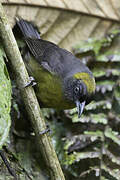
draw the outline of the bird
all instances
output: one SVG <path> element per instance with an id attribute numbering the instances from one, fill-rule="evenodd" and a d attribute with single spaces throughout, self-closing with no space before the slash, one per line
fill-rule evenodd
<path id="1" fill-rule="evenodd" d="M 52 42 L 45 40 L 41 39 L 40 33 L 37 28 L 33 23 L 28 21 L 21 18 L 16 20 L 16 24 L 14 27 L 13 32 L 20 32 L 20 38 L 24 41 L 24 46 L 22 49 L 22 55 L 28 74 L 34 78 L 37 84 L 35 86 L 35 90 L 40 106 L 44 108 L 50 108 L 63 109 L 63 110 L 67 109 L 71 109 L 77 107 L 78 115 L 78 119 L 83 112 L 85 105 L 89 104 L 91 101 L 95 92 L 95 79 L 92 73 L 88 67 L 84 64 L 83 64 L 79 58 L 75 57 L 72 53 L 65 49 L 61 48 L 57 45 Z"/>

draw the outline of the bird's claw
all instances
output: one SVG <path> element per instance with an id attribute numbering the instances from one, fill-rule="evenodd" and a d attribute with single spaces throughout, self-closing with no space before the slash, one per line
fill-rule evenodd
<path id="1" fill-rule="evenodd" d="M 38 135 L 43 135 L 51 131 L 49 127 L 45 127 L 47 128 L 42 131 L 38 133 L 40 134 Z"/>
<path id="2" fill-rule="evenodd" d="M 30 86 L 34 86 L 38 83 L 36 83 L 34 78 L 31 76 L 29 78 L 29 82 L 24 86 L 25 88 Z"/>

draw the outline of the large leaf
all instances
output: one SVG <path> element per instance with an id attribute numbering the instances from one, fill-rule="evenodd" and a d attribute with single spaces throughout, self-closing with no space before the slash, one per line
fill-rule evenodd
<path id="1" fill-rule="evenodd" d="M 90 37 L 95 37 L 100 38 L 102 37 L 113 28 L 119 25 L 120 16 L 119 5 L 119 0 L 105 0 L 100 1 L 90 0 L 75 0 L 77 1 L 69 0 L 37 0 L 39 1 L 31 0 L 6 0 L 6 4 L 4 0 L 5 8 L 7 13 L 11 24 L 13 26 L 15 20 L 15 16 L 19 16 L 30 21 L 34 21 L 35 24 L 39 27 L 42 37 L 55 43 L 60 45 L 62 47 L 71 50 L 73 46 L 77 44 L 81 40 L 85 40 Z"/>

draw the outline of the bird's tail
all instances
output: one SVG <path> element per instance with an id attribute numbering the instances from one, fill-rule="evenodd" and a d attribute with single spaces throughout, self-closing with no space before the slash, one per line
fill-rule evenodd
<path id="1" fill-rule="evenodd" d="M 40 39 L 40 34 L 37 29 L 32 23 L 22 19 L 18 20 L 17 18 L 16 23 L 17 28 L 20 28 L 17 30 L 20 30 L 22 34 L 25 38 L 33 38 Z"/>

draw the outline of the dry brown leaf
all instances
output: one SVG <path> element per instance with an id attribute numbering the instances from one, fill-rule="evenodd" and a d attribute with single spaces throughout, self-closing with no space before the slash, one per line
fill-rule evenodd
<path id="1" fill-rule="evenodd" d="M 95 37 L 99 38 L 103 37 L 106 33 L 115 28 L 119 28 L 120 14 L 119 10 L 120 6 L 119 0 L 74 0 L 76 1 L 70 0 L 14 0 L 4 0 L 4 6 L 8 15 L 10 23 L 13 27 L 14 21 L 14 17 L 19 16 L 30 21 L 33 21 L 39 27 L 42 37 L 47 40 L 51 41 L 57 44 L 66 49 L 71 50 L 73 46 L 80 42 L 80 40 L 85 40 L 91 37 Z"/>
<path id="2" fill-rule="evenodd" d="M 116 20 L 119 20 L 120 18 L 120 10 L 119 12 L 120 5 L 119 0 L 74 0 L 76 1 L 70 0 L 35 0 L 2 0 L 3 3 L 10 4 L 17 4 L 21 5 L 23 4 L 28 5 L 32 5 L 48 7 L 61 8 L 67 10 L 77 11 L 83 13 L 85 13 L 102 17 L 109 18 Z"/>

